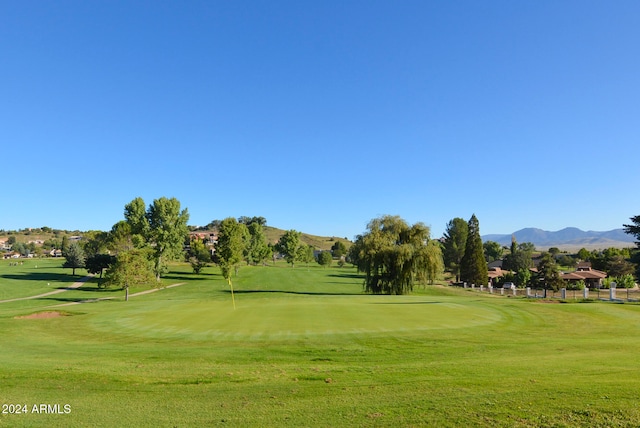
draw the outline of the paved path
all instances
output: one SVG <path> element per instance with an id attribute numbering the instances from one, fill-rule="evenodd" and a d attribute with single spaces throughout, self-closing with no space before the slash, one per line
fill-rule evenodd
<path id="1" fill-rule="evenodd" d="M 117 297 L 106 297 L 104 298 L 88 299 L 75 302 L 72 302 L 55 305 L 49 306 L 47 307 L 60 307 L 76 305 L 84 303 L 91 303 L 95 302 L 115 299 Z M 129 295 L 129 298 L 138 296 L 153 293 L 165 289 L 176 287 L 186 283 L 177 283 L 164 287 L 151 289 L 140 292 L 134 293 Z"/>
<path id="2" fill-rule="evenodd" d="M 5 303 L 24 300 L 35 299 L 57 294 L 81 287 L 85 282 L 92 278 L 95 275 L 89 275 L 67 287 L 49 292 L 37 295 L 25 297 L 11 299 L 5 300 L 0 300 L 0 303 Z"/>

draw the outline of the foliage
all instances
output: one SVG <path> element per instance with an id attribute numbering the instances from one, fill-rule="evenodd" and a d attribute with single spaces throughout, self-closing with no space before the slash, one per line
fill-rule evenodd
<path id="1" fill-rule="evenodd" d="M 298 248 L 300 244 L 300 239 L 301 233 L 295 230 L 288 230 L 279 240 L 276 246 L 277 251 L 281 253 L 287 261 L 293 268 L 298 256 Z"/>
<path id="2" fill-rule="evenodd" d="M 544 252 L 538 266 L 538 282 L 543 285 L 544 290 L 552 290 L 556 291 L 565 286 L 565 282 L 561 276 L 560 271 L 553 256 L 549 253 Z"/>
<path id="3" fill-rule="evenodd" d="M 192 268 L 194 273 L 199 274 L 204 267 L 208 266 L 211 261 L 211 253 L 209 249 L 201 239 L 195 239 L 190 242 L 190 247 L 188 256 L 188 260 Z"/>
<path id="4" fill-rule="evenodd" d="M 618 277 L 614 276 L 603 279 L 603 283 L 607 283 L 605 288 L 609 288 L 614 281 L 616 284 L 616 288 L 622 288 L 626 289 L 629 288 L 633 288 L 636 286 L 634 277 L 630 274 L 625 274 L 627 275 L 622 275 Z"/>
<path id="5" fill-rule="evenodd" d="M 559 256 L 557 256 L 557 263 L 562 266 L 565 266 L 569 268 L 574 268 L 576 265 L 576 259 L 566 254 L 562 254 Z"/>
<path id="6" fill-rule="evenodd" d="M 584 290 L 586 286 L 585 281 L 581 279 L 582 280 L 574 281 L 570 281 L 566 283 L 566 289 L 569 290 Z"/>
<path id="7" fill-rule="evenodd" d="M 264 262 L 270 255 L 270 250 L 267 244 L 266 239 L 261 221 L 250 221 L 248 227 L 249 240 L 245 249 L 245 258 L 248 264 L 256 264 Z"/>
<path id="8" fill-rule="evenodd" d="M 231 269 L 235 268 L 237 274 L 238 264 L 242 261 L 246 245 L 249 239 L 249 234 L 247 228 L 244 224 L 238 223 L 235 218 L 230 217 L 221 221 L 218 230 L 218 241 L 216 245 L 215 255 L 217 264 L 220 266 L 222 274 L 225 279 L 229 280 L 231 275 Z"/>
<path id="9" fill-rule="evenodd" d="M 494 241 L 487 241 L 483 243 L 483 246 L 485 258 L 489 263 L 495 260 L 501 259 L 504 251 L 504 248 L 498 243 Z"/>
<path id="10" fill-rule="evenodd" d="M 510 253 L 505 256 L 504 260 L 503 269 L 510 270 L 516 272 L 523 270 L 527 270 L 532 267 L 533 263 L 532 259 L 533 245 L 529 243 L 526 243 L 518 245 L 514 236 L 512 236 L 512 241 L 510 249 Z"/>
<path id="11" fill-rule="evenodd" d="M 444 235 L 443 255 L 445 267 L 456 276 L 456 282 L 458 282 L 460 278 L 460 267 L 463 256 L 464 256 L 468 233 L 468 224 L 463 218 L 453 218 L 447 225 Z"/>
<path id="12" fill-rule="evenodd" d="M 333 257 L 337 258 L 341 258 L 347 254 L 347 248 L 343 241 L 337 241 L 332 245 L 331 250 Z"/>
<path id="13" fill-rule="evenodd" d="M 331 252 L 325 251 L 323 251 L 318 254 L 317 259 L 317 263 L 321 265 L 322 266 L 328 267 L 331 265 L 333 258 Z"/>
<path id="14" fill-rule="evenodd" d="M 474 213 L 468 223 L 468 233 L 464 256 L 461 261 L 460 272 L 460 277 L 461 281 L 476 285 L 487 284 L 488 280 L 488 271 L 486 259 L 485 260 L 483 246 L 480 234 L 479 222 Z"/>
<path id="15" fill-rule="evenodd" d="M 417 223 L 411 226 L 398 216 L 384 216 L 373 220 L 367 226 L 368 232 L 358 236 L 354 245 L 354 250 L 350 253 L 359 271 L 365 273 L 365 292 L 380 294 L 405 294 L 411 291 L 415 280 L 432 277 L 434 272 L 443 266 L 440 247 L 436 245 L 429 245 L 429 228 L 422 223 Z"/>
<path id="16" fill-rule="evenodd" d="M 256 224 L 262 227 L 266 226 L 267 222 L 266 218 L 259 216 L 250 217 L 246 216 L 242 216 L 238 218 L 238 223 L 244 224 L 248 227 L 252 225 L 252 224 Z"/>
<path id="17" fill-rule="evenodd" d="M 148 222 L 148 229 L 144 226 L 140 226 L 153 250 L 154 254 L 154 272 L 157 280 L 159 282 L 161 274 L 165 269 L 165 261 L 176 260 L 181 257 L 185 240 L 188 234 L 187 224 L 189 217 L 187 209 L 180 210 L 180 202 L 175 198 L 170 198 L 162 197 L 155 200 L 149 207 L 145 217 Z M 134 235 L 139 230 L 136 222 L 131 224 Z"/>
<path id="18" fill-rule="evenodd" d="M 105 286 L 116 286 L 125 289 L 135 285 L 146 284 L 152 281 L 154 277 L 153 262 L 152 260 L 154 256 L 150 249 L 146 248 L 144 249 L 134 249 L 118 253 L 115 263 L 107 271 L 105 277 Z"/>
<path id="19" fill-rule="evenodd" d="M 303 245 L 305 244 L 298 246 L 298 251 L 297 258 L 300 262 L 305 263 L 308 267 L 308 264 L 314 261 L 314 247 L 310 245 Z"/>
<path id="20" fill-rule="evenodd" d="M 108 248 L 109 236 L 109 232 L 97 231 L 89 231 L 84 234 L 84 238 L 82 242 L 83 248 L 85 253 L 88 258 L 102 253 L 106 253 Z"/>
<path id="21" fill-rule="evenodd" d="M 624 232 L 631 235 L 633 235 L 636 239 L 636 244 L 640 249 L 640 215 L 637 215 L 630 218 L 632 224 L 623 224 Z"/>
<path id="22" fill-rule="evenodd" d="M 67 250 L 65 256 L 66 260 L 63 265 L 64 268 L 72 268 L 72 275 L 75 275 L 75 269 L 84 267 L 85 263 L 85 255 L 83 250 L 81 246 L 76 242 L 72 242 L 67 246 Z"/>
<path id="23" fill-rule="evenodd" d="M 92 274 L 99 274 L 99 281 L 98 286 L 101 287 L 102 283 L 103 274 L 104 270 L 110 268 L 117 260 L 115 256 L 108 254 L 103 253 L 92 255 L 86 258 L 85 265 L 87 271 Z"/>
<path id="24" fill-rule="evenodd" d="M 589 259 L 591 253 L 585 248 L 581 248 L 578 252 L 577 255 L 580 260 L 585 261 Z"/>
<path id="25" fill-rule="evenodd" d="M 519 287 L 523 287 L 530 283 L 532 277 L 531 270 L 529 269 L 519 269 L 514 276 L 514 280 L 511 282 L 513 282 Z"/>

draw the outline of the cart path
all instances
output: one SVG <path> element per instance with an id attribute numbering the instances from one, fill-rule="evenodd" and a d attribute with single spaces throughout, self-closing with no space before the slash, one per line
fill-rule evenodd
<path id="1" fill-rule="evenodd" d="M 49 292 L 44 293 L 37 295 L 17 298 L 4 300 L 0 300 L 0 303 L 5 303 L 25 300 L 41 298 L 44 297 L 61 293 L 81 287 L 85 282 L 94 277 L 94 275 L 92 274 L 82 278 L 78 281 L 74 283 L 67 287 Z"/>
<path id="2" fill-rule="evenodd" d="M 56 305 L 48 306 L 48 308 L 58 307 L 62 307 L 76 305 L 86 303 L 92 303 L 101 301 L 112 300 L 118 297 L 113 296 L 109 297 L 81 300 L 81 301 L 65 303 Z M 186 283 L 182 283 L 178 283 L 167 286 L 166 287 L 156 288 L 135 293 L 129 295 L 129 298 L 138 296 L 153 293 L 165 289 L 167 289 L 183 285 Z"/>

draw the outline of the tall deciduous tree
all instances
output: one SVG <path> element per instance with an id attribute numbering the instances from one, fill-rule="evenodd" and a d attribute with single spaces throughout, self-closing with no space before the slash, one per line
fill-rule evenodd
<path id="1" fill-rule="evenodd" d="M 373 220 L 367 226 L 368 231 L 362 235 L 358 236 L 350 253 L 350 257 L 360 272 L 365 272 L 365 291 L 377 294 L 406 294 L 412 290 L 414 282 L 422 278 L 428 278 L 433 270 L 433 255 L 438 255 L 438 265 L 442 267 L 442 257 L 438 246 L 429 246 L 429 228 L 420 222 L 410 227 L 402 218 L 395 216 L 384 216 Z"/>
<path id="2" fill-rule="evenodd" d="M 125 290 L 125 299 L 128 300 L 130 286 L 144 284 L 151 282 L 154 278 L 153 269 L 153 263 L 151 259 L 153 255 L 148 247 L 144 249 L 134 249 L 118 253 L 115 264 L 108 269 L 105 282 L 106 286 L 114 285 L 120 287 Z"/>
<path id="3" fill-rule="evenodd" d="M 222 274 L 225 279 L 230 280 L 232 269 L 237 267 L 239 263 L 243 260 L 243 256 L 248 236 L 247 228 L 244 224 L 238 223 L 235 218 L 230 217 L 221 221 L 218 230 L 218 239 L 215 250 L 215 254 L 216 260 L 221 269 Z"/>
<path id="4" fill-rule="evenodd" d="M 454 274 L 456 278 L 457 283 L 460 279 L 460 267 L 463 256 L 464 256 L 468 233 L 468 224 L 463 218 L 453 218 L 447 225 L 444 235 L 444 243 L 443 247 L 444 264 L 449 271 Z"/>
<path id="5" fill-rule="evenodd" d="M 261 263 L 269 257 L 270 251 L 266 241 L 266 239 L 262 225 L 257 221 L 255 222 L 250 222 L 248 228 L 249 238 L 247 246 L 245 250 L 245 257 L 248 264 L 256 264 Z"/>
<path id="6" fill-rule="evenodd" d="M 154 271 L 156 276 L 156 280 L 160 281 L 160 276 L 164 269 L 164 262 L 168 260 L 174 260 L 179 259 L 182 254 L 185 240 L 188 234 L 188 229 L 187 224 L 189 217 L 187 209 L 181 210 L 179 201 L 175 198 L 170 199 L 163 197 L 155 200 L 150 206 L 147 213 L 147 217 L 149 225 L 149 240 L 154 249 L 154 260 L 155 258 Z"/>
<path id="7" fill-rule="evenodd" d="M 488 272 L 487 263 L 485 259 L 482 241 L 480 233 L 479 224 L 480 223 L 474 213 L 468 223 L 468 235 L 464 255 L 461 261 L 460 276 L 462 281 L 472 284 L 480 285 L 488 283 Z"/>
<path id="8" fill-rule="evenodd" d="M 298 258 L 298 248 L 300 245 L 300 240 L 301 232 L 294 230 L 287 230 L 283 236 L 281 236 L 276 246 L 278 252 L 282 254 L 287 262 L 293 267 Z"/>
<path id="9" fill-rule="evenodd" d="M 489 262 L 500 259 L 503 254 L 503 247 L 498 243 L 494 241 L 485 241 L 483 245 L 485 255 L 485 259 Z"/>
<path id="10" fill-rule="evenodd" d="M 210 251 L 201 239 L 195 239 L 190 242 L 190 248 L 188 260 L 192 267 L 194 273 L 199 274 L 204 267 L 208 266 L 212 259 Z"/>

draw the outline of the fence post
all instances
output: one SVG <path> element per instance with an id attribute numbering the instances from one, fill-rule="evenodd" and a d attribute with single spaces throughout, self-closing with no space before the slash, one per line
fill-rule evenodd
<path id="1" fill-rule="evenodd" d="M 587 287 L 586 286 L 583 290 L 583 295 L 584 299 L 588 299 L 589 295 L 589 288 Z"/>
<path id="2" fill-rule="evenodd" d="M 566 288 L 562 288 L 560 291 L 561 293 L 561 299 L 566 299 Z"/>
<path id="3" fill-rule="evenodd" d="M 526 296 L 527 298 L 531 297 L 531 289 L 530 287 L 526 287 Z"/>

